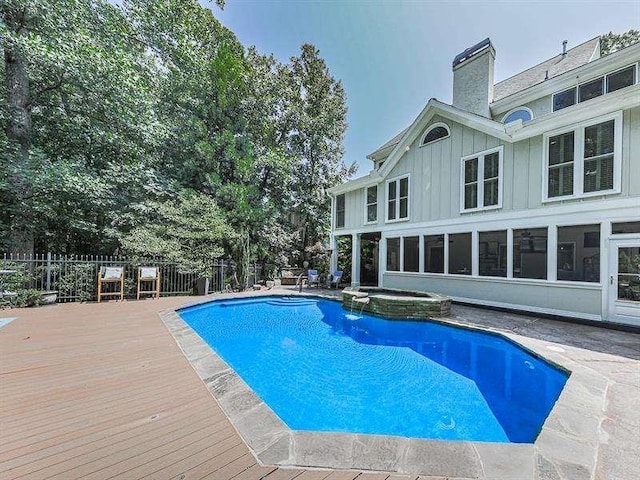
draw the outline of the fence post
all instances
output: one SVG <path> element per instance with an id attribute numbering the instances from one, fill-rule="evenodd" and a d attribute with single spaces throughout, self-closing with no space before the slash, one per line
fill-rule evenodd
<path id="1" fill-rule="evenodd" d="M 47 292 L 52 290 L 51 289 L 51 252 L 48 252 L 47 255 L 46 276 L 46 288 Z"/>
<path id="2" fill-rule="evenodd" d="M 225 262 L 223 259 L 221 262 L 221 282 L 220 291 L 223 292 L 225 291 Z"/>

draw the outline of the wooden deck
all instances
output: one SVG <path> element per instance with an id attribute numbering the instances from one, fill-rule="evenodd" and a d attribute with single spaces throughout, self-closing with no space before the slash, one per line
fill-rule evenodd
<path id="1" fill-rule="evenodd" d="M 193 370 L 158 317 L 157 311 L 183 304 L 187 298 L 165 298 L 156 300 L 57 305 L 43 308 L 0 311 L 0 317 L 19 317 L 0 330 L 0 480 L 23 478 L 33 480 L 52 478 L 123 479 L 153 478 L 162 479 L 316 480 L 415 480 L 415 476 L 390 475 L 371 472 L 287 469 L 259 465 L 212 396 Z"/>

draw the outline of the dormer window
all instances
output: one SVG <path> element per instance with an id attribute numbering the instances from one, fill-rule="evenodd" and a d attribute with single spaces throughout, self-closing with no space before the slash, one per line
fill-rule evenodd
<path id="1" fill-rule="evenodd" d="M 449 128 L 446 124 L 442 123 L 435 123 L 429 128 L 425 134 L 421 143 L 421 146 L 423 146 L 443 139 L 449 137 L 450 133 Z"/>
<path id="2" fill-rule="evenodd" d="M 503 118 L 502 123 L 506 124 L 513 122 L 517 120 L 522 120 L 522 122 L 526 122 L 533 119 L 533 114 L 530 108 L 524 107 L 519 107 L 512 110 L 507 113 Z"/>
<path id="3" fill-rule="evenodd" d="M 571 106 L 577 103 L 581 103 L 632 85 L 636 84 L 636 64 L 632 65 L 578 85 L 557 93 L 553 94 L 553 111 L 557 111 Z"/>

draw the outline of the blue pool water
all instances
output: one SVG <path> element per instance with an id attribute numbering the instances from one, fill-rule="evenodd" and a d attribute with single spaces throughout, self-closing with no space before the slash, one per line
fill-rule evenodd
<path id="1" fill-rule="evenodd" d="M 433 322 L 389 320 L 344 310 L 338 302 L 302 297 L 265 297 L 251 299 L 219 301 L 180 310 L 180 315 L 245 381 L 291 429 L 375 434 L 438 439 L 525 443 L 534 441 L 566 381 L 566 374 L 501 337 Z"/>

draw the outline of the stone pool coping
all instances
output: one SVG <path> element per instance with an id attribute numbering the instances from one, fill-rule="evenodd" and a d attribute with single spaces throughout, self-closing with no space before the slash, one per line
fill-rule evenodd
<path id="1" fill-rule="evenodd" d="M 561 471 L 570 478 L 594 478 L 601 426 L 604 415 L 608 378 L 565 356 L 563 348 L 550 342 L 499 331 L 492 328 L 481 329 L 452 318 L 436 320 L 442 323 L 490 332 L 515 342 L 537 355 L 571 372 L 567 383 L 534 444 L 514 444 L 483 442 L 431 440 L 375 435 L 299 431 L 291 430 L 209 346 L 182 319 L 175 310 L 166 310 L 159 315 L 186 357 L 259 462 L 268 465 L 367 470 L 462 478 L 512 480 L 530 480 L 538 478 L 536 472 L 548 470 Z M 292 296 L 310 296 L 337 300 L 333 297 L 315 294 L 288 294 Z M 263 296 L 259 293 L 232 297 L 237 298 Z M 213 301 L 209 299 L 188 306 Z M 266 295 L 278 294 L 270 291 Z"/>

